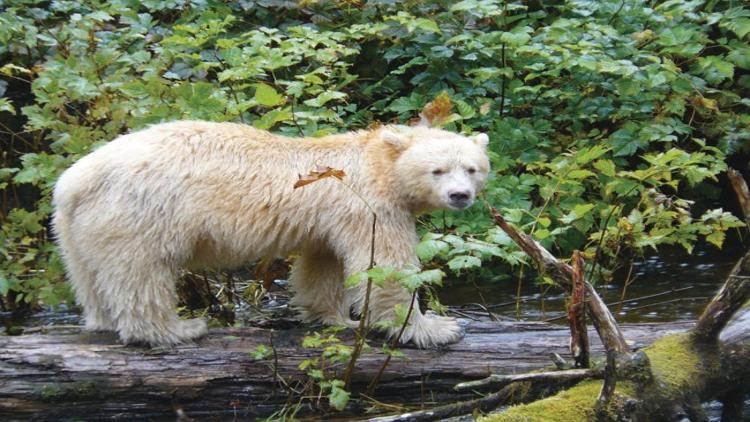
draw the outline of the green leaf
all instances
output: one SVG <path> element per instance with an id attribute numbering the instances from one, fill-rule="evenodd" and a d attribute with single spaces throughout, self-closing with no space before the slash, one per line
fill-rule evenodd
<path id="1" fill-rule="evenodd" d="M 583 217 L 586 215 L 594 208 L 595 204 L 586 203 L 588 204 L 579 204 L 575 206 L 573 210 L 566 215 L 560 219 L 562 223 L 566 224 L 570 224 L 574 221 Z"/>
<path id="2" fill-rule="evenodd" d="M 426 284 L 440 285 L 445 274 L 441 270 L 436 269 L 419 272 L 408 276 L 400 280 L 401 285 L 408 289 L 411 293 Z"/>
<path id="3" fill-rule="evenodd" d="M 332 407 L 339 411 L 344 410 L 350 398 L 350 393 L 343 389 L 337 386 L 332 386 L 331 391 L 329 395 L 329 402 Z"/>
<path id="4" fill-rule="evenodd" d="M 1 275 L 0 276 L 0 296 L 4 296 L 8 294 L 10 288 L 10 284 L 9 280 Z"/>
<path id="5" fill-rule="evenodd" d="M 12 103 L 11 103 L 9 99 L 5 98 L 0 98 L 0 112 L 8 112 L 14 115 L 16 114 L 16 110 Z"/>
<path id="6" fill-rule="evenodd" d="M 697 66 L 704 76 L 707 81 L 714 84 L 718 84 L 726 79 L 730 79 L 734 77 L 734 64 L 724 60 L 717 56 L 700 57 L 697 62 Z"/>
<path id="7" fill-rule="evenodd" d="M 594 176 L 596 174 L 589 170 L 583 169 L 576 169 L 578 170 L 573 170 L 567 173 L 566 176 L 571 179 L 582 179 Z"/>
<path id="8" fill-rule="evenodd" d="M 256 89 L 254 99 L 260 104 L 267 107 L 274 107 L 284 102 L 284 97 L 277 92 L 274 88 L 266 84 L 262 83 L 255 84 Z"/>
<path id="9" fill-rule="evenodd" d="M 461 255 L 453 258 L 447 263 L 448 267 L 453 271 L 457 273 L 464 270 L 481 267 L 481 260 L 476 257 L 468 255 Z"/>
<path id="10" fill-rule="evenodd" d="M 593 164 L 594 168 L 598 170 L 602 174 L 609 177 L 614 177 L 616 173 L 615 168 L 615 164 L 610 160 L 602 159 L 604 160 L 598 160 Z"/>
<path id="11" fill-rule="evenodd" d="M 291 107 L 287 107 L 282 109 L 276 109 L 272 110 L 265 114 L 259 119 L 253 120 L 253 126 L 259 129 L 268 130 L 275 126 L 277 123 L 288 121 L 292 119 Z"/>
<path id="12" fill-rule="evenodd" d="M 346 94 L 342 92 L 336 91 L 324 91 L 315 98 L 304 101 L 304 104 L 313 107 L 322 107 L 327 103 L 332 100 L 345 98 Z"/>
<path id="13" fill-rule="evenodd" d="M 420 260 L 424 262 L 429 262 L 436 256 L 443 253 L 447 252 L 450 246 L 445 242 L 440 240 L 436 240 L 428 239 L 429 240 L 424 240 L 417 244 L 415 250 Z"/>
<path id="14" fill-rule="evenodd" d="M 255 360 L 262 360 L 267 358 L 272 355 L 272 350 L 265 345 L 262 344 L 257 346 L 254 350 L 248 353 L 251 358 Z"/>
<path id="15" fill-rule="evenodd" d="M 725 240 L 725 232 L 721 231 L 715 231 L 707 236 L 706 235 L 706 240 L 714 245 L 719 248 L 722 248 L 724 240 Z"/>
<path id="16" fill-rule="evenodd" d="M 350 288 L 355 286 L 367 280 L 368 276 L 367 272 L 358 272 L 350 275 L 345 279 L 344 286 L 346 288 Z"/>

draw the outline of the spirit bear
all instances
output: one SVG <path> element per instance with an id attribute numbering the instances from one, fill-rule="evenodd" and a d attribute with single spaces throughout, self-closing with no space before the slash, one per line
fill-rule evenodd
<path id="1" fill-rule="evenodd" d="M 415 215 L 437 209 L 464 209 L 472 204 L 489 171 L 485 133 L 469 137 L 426 127 L 385 126 L 376 129 L 315 138 L 288 138 L 240 124 L 183 121 L 161 124 L 120 137 L 79 160 L 61 175 L 55 187 L 53 226 L 77 300 L 82 305 L 87 329 L 117 331 L 123 342 L 165 346 L 180 344 L 205 334 L 207 326 L 202 319 L 181 320 L 176 313 L 176 280 L 181 269 L 236 267 L 261 258 L 297 254 L 290 279 L 294 295 L 292 303 L 306 319 L 333 325 L 357 326 L 351 315 L 358 314 L 364 301 L 364 283 L 346 290 L 343 282 L 348 275 L 368 268 L 370 261 L 372 210 L 377 214 L 375 261 L 381 266 L 417 265 Z M 423 314 L 416 308 L 401 339 L 425 347 L 455 342 L 463 334 L 455 319 Z M 393 282 L 371 292 L 371 321 L 391 320 L 395 304 L 409 307 L 411 295 Z M 306 174 L 317 166 L 328 166 L 346 171 L 344 182 L 365 199 L 367 205 L 338 180 L 326 179 L 298 189 L 293 188 L 299 174 Z"/>

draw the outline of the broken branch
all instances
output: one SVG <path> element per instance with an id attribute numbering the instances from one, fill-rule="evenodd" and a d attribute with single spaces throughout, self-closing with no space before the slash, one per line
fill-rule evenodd
<path id="1" fill-rule="evenodd" d="M 503 229 L 536 264 L 540 271 L 547 274 L 563 288 L 572 288 L 573 284 L 572 280 L 574 271 L 571 266 L 560 261 L 540 244 L 529 236 L 516 230 L 499 214 L 495 208 L 490 206 L 490 211 L 495 223 Z M 620 329 L 611 313 L 591 284 L 584 280 L 585 294 L 588 300 L 587 311 L 602 341 L 607 349 L 613 349 L 619 353 L 627 353 L 629 349 Z"/>
<path id="2" fill-rule="evenodd" d="M 568 319 L 571 332 L 570 347 L 571 353 L 574 359 L 574 366 L 578 368 L 587 368 L 590 366 L 589 357 L 589 345 L 588 336 L 585 319 L 586 305 L 586 300 L 584 278 L 584 263 L 582 255 L 577 249 L 573 254 L 573 275 L 572 279 L 573 283 L 571 302 L 568 308 Z"/>

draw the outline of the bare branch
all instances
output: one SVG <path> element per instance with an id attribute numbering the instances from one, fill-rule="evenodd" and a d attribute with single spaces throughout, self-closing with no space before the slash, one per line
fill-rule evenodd
<path id="1" fill-rule="evenodd" d="M 516 230 L 500 215 L 494 207 L 490 207 L 490 211 L 495 223 L 500 226 L 537 265 L 540 270 L 548 275 L 563 288 L 573 288 L 572 278 L 574 271 L 570 265 L 561 262 L 541 245 L 529 236 Z M 588 301 L 587 311 L 601 339 L 607 350 L 613 349 L 619 353 L 627 353 L 629 348 L 616 321 L 605 304 L 591 284 L 584 281 L 586 297 Z"/>
<path id="2" fill-rule="evenodd" d="M 582 255 L 577 249 L 573 254 L 573 285 L 571 298 L 571 302 L 568 308 L 568 320 L 571 332 L 570 347 L 571 353 L 574 359 L 574 365 L 578 368 L 587 368 L 590 366 L 589 357 L 589 342 L 585 319 L 586 305 L 586 295 L 584 279 L 584 263 Z"/>
<path id="3" fill-rule="evenodd" d="M 750 222 L 750 190 L 742 174 L 735 169 L 729 168 L 727 171 L 727 175 L 735 192 L 741 207 L 746 222 Z"/>
<path id="4" fill-rule="evenodd" d="M 503 386 L 517 382 L 540 381 L 546 382 L 557 381 L 578 381 L 587 378 L 600 378 L 602 375 L 602 370 L 587 368 L 585 369 L 574 369 L 558 371 L 541 372 L 537 372 L 509 375 L 500 375 L 494 374 L 479 380 L 460 383 L 455 386 L 453 390 L 460 391 L 464 391 L 482 388 L 489 386 Z"/>
<path id="5" fill-rule="evenodd" d="M 733 268 L 722 287 L 705 309 L 692 332 L 697 341 L 704 342 L 715 342 L 723 329 L 735 313 L 739 309 L 750 299 L 750 284 L 748 280 L 750 276 L 750 252 L 748 252 Z"/>

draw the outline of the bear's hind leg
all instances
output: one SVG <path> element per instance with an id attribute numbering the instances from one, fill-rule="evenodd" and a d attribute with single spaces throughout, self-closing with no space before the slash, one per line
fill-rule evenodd
<path id="1" fill-rule="evenodd" d="M 83 308 L 85 329 L 95 331 L 114 330 L 113 320 L 95 287 L 96 273 L 89 267 L 78 252 L 76 242 L 71 238 L 72 234 L 63 223 L 67 221 L 58 212 L 55 216 L 55 223 L 58 241 L 61 247 L 61 256 L 66 268 L 68 279 L 72 287 L 78 303 Z"/>
<path id="2" fill-rule="evenodd" d="M 145 262 L 129 257 L 131 259 L 124 268 L 114 266 L 97 274 L 97 284 L 112 314 L 118 334 L 124 343 L 143 343 L 153 346 L 171 346 L 188 342 L 207 333 L 206 323 L 202 319 L 180 320 L 175 312 L 176 300 L 175 284 L 176 280 L 176 273 L 167 263 L 153 262 Z"/>
<path id="3" fill-rule="evenodd" d="M 353 303 L 348 300 L 348 295 L 344 295 L 344 289 L 343 266 L 340 260 L 330 251 L 323 248 L 319 249 L 310 248 L 304 251 L 294 262 L 290 279 L 291 286 L 294 293 L 292 299 L 291 304 L 298 309 L 305 320 L 312 321 L 318 321 L 328 325 L 343 325 L 349 327 L 356 327 L 359 323 L 351 319 L 350 310 Z"/>
<path id="4" fill-rule="evenodd" d="M 115 329 L 114 324 L 110 315 L 95 288 L 95 273 L 86 267 L 84 263 L 76 257 L 72 251 L 67 251 L 63 256 L 69 279 L 78 302 L 83 308 L 85 328 L 92 331 L 107 331 Z"/>

